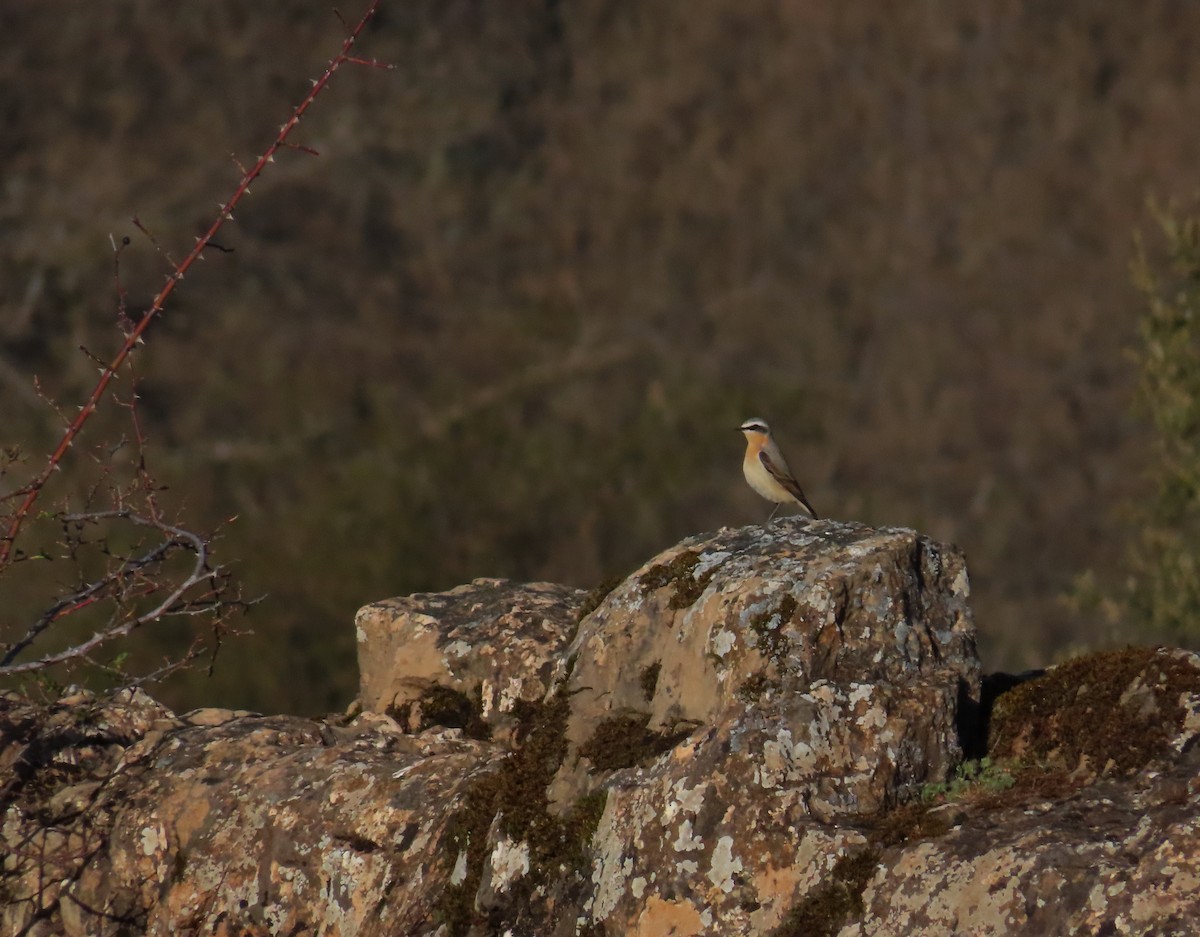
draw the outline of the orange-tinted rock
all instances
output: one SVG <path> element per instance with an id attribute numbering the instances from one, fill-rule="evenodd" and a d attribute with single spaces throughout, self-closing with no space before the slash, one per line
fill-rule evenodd
<path id="1" fill-rule="evenodd" d="M 980 683 L 962 554 L 912 532 L 826 522 L 789 521 L 690 539 L 658 556 L 615 588 L 591 612 L 576 589 L 481 580 L 444 594 L 378 602 L 359 613 L 364 712 L 328 722 L 204 708 L 178 718 L 138 689 L 102 697 L 73 689 L 49 707 L 0 694 L 1 932 L 29 935 L 301 934 L 422 937 L 684 935 L 1115 933 L 1197 933 L 1200 884 L 1200 656 L 1181 651 L 1134 649 L 1072 661 L 1034 680 L 1004 679 L 991 723 L 994 757 L 1023 756 L 954 775 L 966 741 L 981 745 Z"/>

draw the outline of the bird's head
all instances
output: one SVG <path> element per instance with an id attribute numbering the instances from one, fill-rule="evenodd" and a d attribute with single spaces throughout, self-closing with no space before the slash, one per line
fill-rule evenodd
<path id="1" fill-rule="evenodd" d="M 737 429 L 750 441 L 761 440 L 770 436 L 770 429 L 765 420 L 756 417 L 745 420 Z"/>

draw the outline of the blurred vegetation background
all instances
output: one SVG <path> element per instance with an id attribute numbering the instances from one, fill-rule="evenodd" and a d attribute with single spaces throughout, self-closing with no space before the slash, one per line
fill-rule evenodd
<path id="1" fill-rule="evenodd" d="M 1023 668 L 1130 637 L 1122 622 L 1062 600 L 1085 569 L 1102 591 L 1126 588 L 1139 501 L 1151 491 L 1152 424 L 1132 408 L 1141 299 L 1130 275 L 1134 230 L 1154 227 L 1146 199 L 1193 196 L 1200 164 L 1200 5 L 1158 0 L 1134 5 L 990 0 L 968 5 L 704 0 L 672 4 L 628 0 L 387 1 L 359 50 L 399 68 L 344 70 L 294 138 L 322 155 L 288 154 L 260 181 L 213 253 L 182 285 L 138 360 L 152 466 L 192 526 L 227 524 L 218 547 L 262 601 L 210 676 L 192 670 L 160 691 L 172 706 L 221 705 L 309 713 L 344 707 L 356 691 L 353 612 L 372 600 L 492 575 L 594 586 L 693 532 L 762 521 L 767 509 L 741 481 L 739 422 L 750 414 L 769 418 L 817 510 L 831 517 L 914 527 L 966 549 L 986 668 Z M 80 402 L 96 375 L 80 344 L 105 357 L 119 344 L 109 235 L 133 237 L 120 268 L 133 308 L 144 307 L 163 280 L 164 262 L 128 221 L 135 214 L 177 258 L 208 224 L 239 175 L 228 154 L 251 162 L 339 44 L 342 30 L 325 2 L 175 4 L 157 0 L 4 5 L 0 64 L 0 443 L 19 443 L 33 465 L 59 436 L 59 419 L 32 391 L 32 375 L 65 407 Z M 163 628 L 143 635 L 138 654 L 172 638 Z M 4 617 L 24 615 L 19 587 Z"/>

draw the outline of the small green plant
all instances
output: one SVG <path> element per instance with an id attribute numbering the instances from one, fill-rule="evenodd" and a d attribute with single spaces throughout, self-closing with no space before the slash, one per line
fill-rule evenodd
<path id="1" fill-rule="evenodd" d="M 994 793 L 1006 790 L 1014 786 L 1016 780 L 1007 768 L 995 762 L 989 756 L 978 760 L 967 761 L 958 766 L 953 777 L 948 782 L 927 784 L 922 787 L 922 800 L 926 802 L 950 802 L 958 800 L 975 791 Z"/>
<path id="2" fill-rule="evenodd" d="M 1137 410 L 1151 421 L 1153 433 L 1146 463 L 1151 494 L 1125 505 L 1125 516 L 1135 532 L 1127 541 L 1127 574 L 1119 583 L 1104 582 L 1090 569 L 1079 575 L 1065 599 L 1074 610 L 1102 620 L 1128 640 L 1143 643 L 1155 641 L 1190 644 L 1200 639 L 1200 444 L 1200 215 L 1150 206 L 1162 236 L 1149 244 L 1138 234 L 1132 270 L 1132 281 L 1146 302 L 1138 324 L 1139 342 L 1132 355 L 1138 367 Z"/>
<path id="3" fill-rule="evenodd" d="M 1153 261 L 1140 237 L 1134 265 L 1134 282 L 1148 303 L 1140 322 L 1138 406 L 1151 418 L 1155 434 L 1152 479 L 1156 490 L 1141 512 L 1141 535 L 1131 548 L 1128 611 L 1139 631 L 1159 638 L 1200 638 L 1200 477 L 1200 217 L 1155 209 L 1167 254 Z"/>

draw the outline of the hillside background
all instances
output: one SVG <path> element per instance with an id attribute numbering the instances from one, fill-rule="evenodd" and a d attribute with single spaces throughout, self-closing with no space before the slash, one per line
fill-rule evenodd
<path id="1" fill-rule="evenodd" d="M 1027 668 L 1129 636 L 1062 601 L 1086 569 L 1102 584 L 1121 582 L 1132 506 L 1144 493 L 1148 432 L 1132 405 L 1136 374 L 1129 356 L 1143 302 L 1129 282 L 1134 231 L 1153 229 L 1147 198 L 1192 198 L 1200 164 L 1200 5 L 1161 0 L 1133 4 L 983 0 L 977 4 L 610 0 L 387 0 L 359 50 L 399 68 L 343 71 L 294 137 L 322 155 L 286 154 L 254 190 L 215 251 L 183 284 L 138 361 L 152 466 L 192 527 L 228 523 L 218 546 L 254 594 L 267 594 L 246 621 L 256 634 L 227 645 L 212 677 L 193 671 L 161 692 L 174 707 L 221 704 L 310 714 L 344 706 L 355 693 L 354 610 L 387 595 L 445 589 L 480 575 L 551 580 L 592 587 L 689 534 L 761 521 L 768 511 L 740 479 L 738 423 L 751 414 L 770 419 L 814 505 L 827 516 L 918 528 L 967 551 L 986 668 Z M 181 4 L 147 0 L 54 3 L 5 5 L 0 20 L 0 442 L 38 455 L 58 438 L 58 416 L 32 392 L 33 375 L 64 408 L 79 403 L 96 375 L 80 344 L 105 357 L 118 345 L 110 234 L 134 238 L 120 269 L 133 308 L 144 307 L 163 280 L 163 261 L 128 221 L 135 214 L 176 258 L 207 225 L 238 177 L 229 153 L 251 162 L 338 46 L 343 30 L 324 1 Z M 37 600 L 11 581 L 6 616 L 19 620 Z M 139 645 L 152 658 L 166 628 Z"/>

